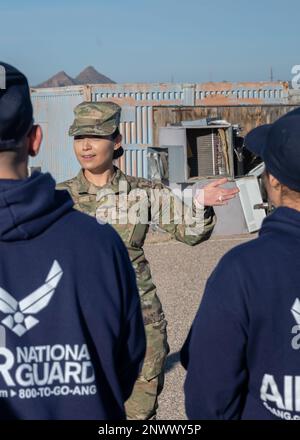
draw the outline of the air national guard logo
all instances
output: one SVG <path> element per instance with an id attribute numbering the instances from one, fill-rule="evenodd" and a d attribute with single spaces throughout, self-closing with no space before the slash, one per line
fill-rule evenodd
<path id="1" fill-rule="evenodd" d="M 39 320 L 32 316 L 37 314 L 48 305 L 63 274 L 63 272 L 58 262 L 55 260 L 52 265 L 44 284 L 24 298 L 24 299 L 19 302 L 16 301 L 12 295 L 2 288 L 0 286 L 0 311 L 8 315 L 0 322 L 20 337 L 39 323 Z"/>

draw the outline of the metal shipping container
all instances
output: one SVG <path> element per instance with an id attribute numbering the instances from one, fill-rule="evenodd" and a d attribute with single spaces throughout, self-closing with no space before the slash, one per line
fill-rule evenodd
<path id="1" fill-rule="evenodd" d="M 48 89 L 35 89 L 32 93 L 32 98 L 35 123 L 40 124 L 43 130 L 43 141 L 40 152 L 38 156 L 30 159 L 30 167 L 40 167 L 43 172 L 50 171 L 58 183 L 77 174 L 80 168 L 73 150 L 73 138 L 68 136 L 68 130 L 73 120 L 73 108 L 85 99 L 85 91 L 84 87 L 77 86 L 75 87 Z"/>
<path id="2" fill-rule="evenodd" d="M 85 100 L 113 101 L 122 106 L 122 117 L 120 129 L 123 136 L 125 155 L 118 163 L 123 171 L 136 176 L 147 177 L 147 148 L 156 145 L 154 121 L 158 122 L 155 113 L 156 109 L 162 106 L 168 106 L 179 109 L 188 106 L 193 106 L 213 107 L 242 106 L 287 105 L 289 100 L 288 83 L 279 82 L 267 83 L 210 83 L 188 84 L 104 84 L 43 89 L 31 89 L 35 121 L 42 126 L 44 133 L 44 138 L 40 155 L 30 160 L 30 166 L 39 167 L 44 171 L 50 171 L 58 182 L 72 177 L 78 172 L 79 166 L 75 157 L 72 146 L 73 140 L 68 135 L 68 129 L 73 120 L 73 110 L 76 105 Z"/>

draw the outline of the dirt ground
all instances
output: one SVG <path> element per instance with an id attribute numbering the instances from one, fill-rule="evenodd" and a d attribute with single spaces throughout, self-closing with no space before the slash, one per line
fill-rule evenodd
<path id="1" fill-rule="evenodd" d="M 169 241 L 165 235 L 151 234 L 145 246 L 145 253 L 150 262 L 153 276 L 168 322 L 168 334 L 170 349 L 170 353 L 167 361 L 165 387 L 160 397 L 159 404 L 158 419 L 170 420 L 185 419 L 183 387 L 185 372 L 179 362 L 179 351 L 186 337 L 191 324 L 198 308 L 205 285 L 207 279 L 221 257 L 231 248 L 246 241 L 253 239 L 254 235 L 215 237 L 206 242 L 194 247 L 190 247 L 179 242 Z"/>

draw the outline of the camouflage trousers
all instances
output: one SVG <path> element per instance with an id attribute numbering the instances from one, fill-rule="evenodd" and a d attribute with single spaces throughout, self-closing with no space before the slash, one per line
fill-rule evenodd
<path id="1" fill-rule="evenodd" d="M 167 339 L 167 322 L 163 319 L 155 323 L 145 325 L 147 348 L 142 370 L 134 386 L 132 394 L 125 404 L 126 415 L 128 420 L 147 420 L 155 417 L 158 406 L 158 397 L 163 388 L 164 380 L 164 370 L 166 358 L 169 351 Z"/>

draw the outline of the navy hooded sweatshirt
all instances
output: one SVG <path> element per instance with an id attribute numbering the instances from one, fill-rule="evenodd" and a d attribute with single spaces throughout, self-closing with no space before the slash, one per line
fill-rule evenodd
<path id="1" fill-rule="evenodd" d="M 181 360 L 187 371 L 185 386 L 186 406 L 187 416 L 192 419 L 300 419 L 300 212 L 286 207 L 279 207 L 265 220 L 258 238 L 234 248 L 224 256 L 208 280 L 203 299 L 186 342 L 181 353 Z"/>
<path id="2" fill-rule="evenodd" d="M 139 372 L 145 349 L 145 338 L 139 298 L 133 270 L 126 250 L 117 233 L 108 225 L 99 225 L 93 218 L 74 210 L 72 201 L 66 191 L 55 191 L 55 182 L 49 174 L 34 173 L 30 178 L 18 181 L 0 180 L 0 419 L 124 419 L 124 401 L 129 397 Z"/>

